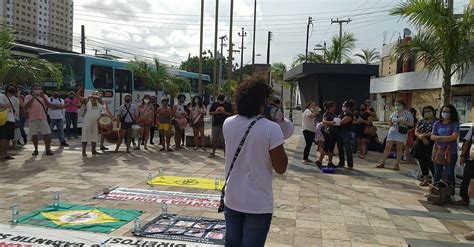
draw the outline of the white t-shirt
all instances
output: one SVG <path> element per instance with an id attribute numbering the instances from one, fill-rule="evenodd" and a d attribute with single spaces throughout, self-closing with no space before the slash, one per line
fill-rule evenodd
<path id="1" fill-rule="evenodd" d="M 303 112 L 302 121 L 302 129 L 304 130 L 308 130 L 314 132 L 316 131 L 314 123 L 314 118 L 312 118 L 308 117 L 312 114 L 311 110 L 307 109 Z"/>
<path id="2" fill-rule="evenodd" d="M 282 131 L 279 125 L 265 118 L 259 120 L 252 128 L 236 161 L 233 169 L 229 177 L 225 192 L 225 202 L 226 206 L 233 210 L 245 213 L 256 214 L 273 213 L 272 169 L 273 169 L 269 151 L 283 144 L 284 140 Z M 226 156 L 225 159 L 225 175 L 229 171 L 232 160 L 245 132 L 250 124 L 256 117 L 250 119 L 242 116 L 236 115 L 226 119 L 223 125 L 223 133 L 225 141 Z"/>
<path id="3" fill-rule="evenodd" d="M 48 109 L 48 113 L 51 119 L 63 119 L 63 109 L 50 109 L 52 108 Z M 60 98 L 54 99 L 52 96 L 50 99 L 49 97 L 49 101 L 52 105 L 59 106 L 64 106 L 64 100 Z"/>
<path id="4" fill-rule="evenodd" d="M 15 122 L 15 119 L 19 119 L 19 106 L 20 102 L 18 98 L 14 96 L 9 97 L 4 94 L 1 94 L 0 97 L 0 104 L 2 105 L 11 106 L 12 103 L 14 111 L 10 109 L 7 119 L 8 122 Z M 11 100 L 11 105 L 10 103 Z M 9 100 L 10 98 L 10 102 Z"/>

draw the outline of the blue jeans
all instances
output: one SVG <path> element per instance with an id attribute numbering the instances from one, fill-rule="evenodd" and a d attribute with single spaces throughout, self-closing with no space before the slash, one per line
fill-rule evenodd
<path id="1" fill-rule="evenodd" d="M 251 214 L 238 212 L 226 207 L 225 207 L 224 211 L 226 226 L 225 247 L 263 247 L 266 241 L 267 235 L 269 231 L 272 218 L 272 214 Z"/>
<path id="2" fill-rule="evenodd" d="M 347 157 L 347 161 L 348 167 L 353 167 L 353 137 L 352 132 L 341 132 L 340 134 L 339 132 L 337 143 L 339 155 L 339 165 L 344 167 L 345 163 L 345 156 Z"/>
<path id="3" fill-rule="evenodd" d="M 434 183 L 438 182 L 444 177 L 446 177 L 447 181 L 451 183 L 451 185 L 455 186 L 455 179 L 454 174 L 455 170 L 455 166 L 457 162 L 457 154 L 453 152 L 451 163 L 447 165 L 434 164 L 435 172 L 434 179 Z"/>
<path id="4" fill-rule="evenodd" d="M 64 126 L 63 119 L 51 119 L 51 123 L 50 125 L 51 133 L 56 125 L 56 127 L 58 132 L 58 138 L 61 144 L 64 143 L 65 143 L 64 135 L 64 131 L 63 130 Z"/>

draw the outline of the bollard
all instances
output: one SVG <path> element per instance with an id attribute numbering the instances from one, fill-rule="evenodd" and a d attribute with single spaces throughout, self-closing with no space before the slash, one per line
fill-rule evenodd
<path id="1" fill-rule="evenodd" d="M 13 204 L 11 208 L 12 211 L 11 220 L 12 223 L 18 223 L 19 219 L 19 204 Z"/>
<path id="2" fill-rule="evenodd" d="M 159 176 L 163 176 L 163 169 L 160 165 L 159 172 Z"/>
<path id="3" fill-rule="evenodd" d="M 215 190 L 218 190 L 219 188 L 220 181 L 219 177 L 216 177 L 215 180 Z"/>
<path id="4" fill-rule="evenodd" d="M 148 182 L 151 182 L 153 178 L 152 172 L 150 170 L 148 173 Z"/>
<path id="5" fill-rule="evenodd" d="M 55 191 L 54 193 L 53 191 L 53 205 L 55 208 L 59 207 L 60 194 L 59 191 Z"/>

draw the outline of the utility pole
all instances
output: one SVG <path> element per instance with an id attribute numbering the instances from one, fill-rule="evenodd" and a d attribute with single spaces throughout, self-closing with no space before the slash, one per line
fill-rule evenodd
<path id="1" fill-rule="evenodd" d="M 203 87 L 202 82 L 202 75 L 203 65 L 202 61 L 203 45 L 203 33 L 204 15 L 204 0 L 201 0 L 201 12 L 200 31 L 200 40 L 199 59 L 199 73 L 198 90 L 198 94 L 201 95 L 203 91 L 202 92 Z"/>
<path id="2" fill-rule="evenodd" d="M 229 54 L 228 73 L 228 80 L 232 79 L 233 61 L 233 35 L 233 14 L 234 0 L 231 0 L 230 5 L 230 17 L 229 36 Z"/>
<path id="3" fill-rule="evenodd" d="M 219 81 L 218 90 L 220 90 L 220 86 L 222 85 L 222 66 L 224 58 L 223 53 L 224 42 L 227 38 L 227 36 L 226 35 L 219 37 L 219 38 L 221 42 L 220 46 L 221 48 L 220 52 L 219 65 Z"/>
<path id="4" fill-rule="evenodd" d="M 273 37 L 273 36 L 271 31 L 268 31 L 268 36 L 267 51 L 267 64 L 270 64 L 270 44 Z"/>
<path id="5" fill-rule="evenodd" d="M 340 24 L 339 25 L 339 39 L 340 45 L 342 42 L 342 24 L 344 23 L 348 23 L 352 21 L 350 18 L 343 20 L 345 19 L 340 20 L 337 18 L 336 20 L 332 19 L 331 20 L 331 24 L 336 23 Z M 342 60 L 342 53 L 343 52 L 339 51 L 338 63 L 341 64 Z"/>
<path id="6" fill-rule="evenodd" d="M 85 54 L 85 26 L 83 25 L 81 25 L 81 54 Z"/>
<path id="7" fill-rule="evenodd" d="M 214 48 L 214 55 L 213 74 L 213 84 L 215 88 L 215 91 L 213 92 L 215 95 L 217 90 L 218 92 L 218 87 L 217 68 L 217 49 L 218 43 L 217 45 L 218 33 L 218 25 L 219 5 L 219 0 L 216 0 L 215 19 L 215 29 Z"/>
<path id="8" fill-rule="evenodd" d="M 243 66 L 244 51 L 245 47 L 244 46 L 244 39 L 247 35 L 248 34 L 244 31 L 244 27 L 242 27 L 242 32 L 240 33 L 239 31 L 238 36 L 242 38 L 241 48 L 241 55 L 240 78 L 240 83 L 242 82 L 243 78 L 243 70 L 244 64 Z"/>
<path id="9" fill-rule="evenodd" d="M 307 29 L 306 42 L 305 58 L 305 62 L 308 62 L 308 50 L 309 34 L 309 28 L 311 24 L 312 26 L 312 17 L 308 17 Z"/>
<path id="10" fill-rule="evenodd" d="M 256 64 L 255 63 L 255 52 L 256 36 L 256 12 L 257 4 L 257 0 L 254 0 L 254 13 L 253 30 L 253 41 L 252 58 L 252 65 Z"/>

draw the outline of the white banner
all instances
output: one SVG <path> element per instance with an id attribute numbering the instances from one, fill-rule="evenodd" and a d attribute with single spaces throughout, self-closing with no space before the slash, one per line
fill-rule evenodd
<path id="1" fill-rule="evenodd" d="M 123 246 L 146 247 L 209 247 L 216 246 L 218 245 L 213 245 L 194 243 L 189 243 L 181 241 L 143 238 L 129 237 L 116 237 L 103 234 L 97 234 L 78 231 L 71 231 L 34 227 L 15 225 L 16 226 L 0 224 L 0 247 L 45 247 L 49 246 L 62 247 L 84 247 L 88 246 L 97 247 L 101 246 L 114 247 Z"/>
<path id="2" fill-rule="evenodd" d="M 113 189 L 107 194 L 101 194 L 96 196 L 95 198 L 98 199 L 115 200 L 128 201 L 149 202 L 164 203 L 183 206 L 192 206 L 201 207 L 218 208 L 220 200 L 220 195 L 212 194 L 191 193 L 177 192 L 165 191 L 161 191 L 138 189 L 134 189 L 122 188 L 118 187 Z"/>

